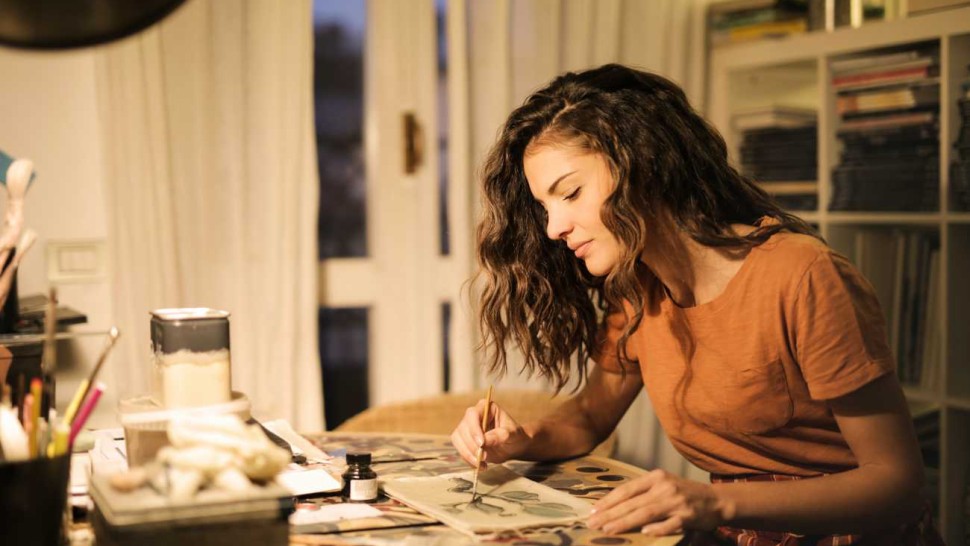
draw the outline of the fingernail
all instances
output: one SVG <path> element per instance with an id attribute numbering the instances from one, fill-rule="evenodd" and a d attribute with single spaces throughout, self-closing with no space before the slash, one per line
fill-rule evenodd
<path id="1" fill-rule="evenodd" d="M 591 508 L 590 512 L 591 516 L 592 514 L 596 514 L 598 511 L 595 507 L 593 508 Z"/>

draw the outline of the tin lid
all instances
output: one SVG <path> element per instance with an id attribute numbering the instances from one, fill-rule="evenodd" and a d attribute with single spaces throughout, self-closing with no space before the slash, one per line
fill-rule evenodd
<path id="1" fill-rule="evenodd" d="M 156 353 L 170 354 L 182 350 L 201 352 L 229 349 L 230 345 L 229 334 L 230 330 L 228 318 L 230 314 L 226 311 L 207 308 L 168 308 L 151 311 L 151 339 L 152 351 Z"/>
<path id="2" fill-rule="evenodd" d="M 226 311 L 208 308 L 165 308 L 153 310 L 149 314 L 161 320 L 174 321 L 193 320 L 216 319 L 228 319 L 230 313 Z"/>

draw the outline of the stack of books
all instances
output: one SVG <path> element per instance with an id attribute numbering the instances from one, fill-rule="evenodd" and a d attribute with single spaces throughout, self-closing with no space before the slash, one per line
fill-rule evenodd
<path id="1" fill-rule="evenodd" d="M 784 207 L 791 210 L 815 210 L 817 206 L 817 125 L 815 110 L 803 108 L 779 106 L 768 107 L 738 112 L 732 116 L 732 128 L 741 135 L 740 160 L 742 173 L 751 178 L 776 199 Z"/>
<path id="2" fill-rule="evenodd" d="M 833 192 L 829 210 L 882 211 L 926 211 L 939 209 L 939 60 L 938 47 L 930 45 L 831 62 L 832 85 L 836 93 L 836 109 L 841 121 L 837 134 L 842 146 L 841 160 L 832 173 Z"/>
<path id="3" fill-rule="evenodd" d="M 793 34 L 805 33 L 808 29 L 808 15 L 809 9 L 807 0 L 729 0 L 712 4 L 708 8 L 710 46 L 717 46 L 745 42 L 768 38 L 776 38 Z"/>
<path id="4" fill-rule="evenodd" d="M 955 159 L 951 164 L 950 188 L 951 192 L 951 209 L 958 211 L 970 211 L 970 75 L 962 81 L 962 95 L 958 100 L 959 111 L 962 120 L 957 139 L 954 145 L 955 153 Z M 967 66 L 968 72 L 970 74 L 970 65 Z"/>

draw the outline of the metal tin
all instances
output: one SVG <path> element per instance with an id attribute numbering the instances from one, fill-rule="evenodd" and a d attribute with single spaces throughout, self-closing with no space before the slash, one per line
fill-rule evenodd
<path id="1" fill-rule="evenodd" d="M 153 353 L 171 354 L 181 350 L 196 352 L 213 351 L 230 348 L 229 312 L 207 308 L 170 308 L 151 311 L 151 346 Z"/>

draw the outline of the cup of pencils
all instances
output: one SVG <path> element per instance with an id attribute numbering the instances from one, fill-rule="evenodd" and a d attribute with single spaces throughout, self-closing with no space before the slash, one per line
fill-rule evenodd
<path id="1" fill-rule="evenodd" d="M 70 452 L 52 457 L 39 457 L 21 461 L 0 463 L 0 518 L 0 544 L 16 544 L 46 546 L 58 546 L 66 543 L 67 500 L 70 470 Z"/>
<path id="2" fill-rule="evenodd" d="M 34 377 L 28 391 L 17 404 L 12 404 L 9 386 L 5 385 L 0 403 L 0 514 L 0 544 L 16 544 L 59 545 L 65 542 L 65 523 L 71 456 L 70 443 L 70 429 L 66 421 L 57 418 L 55 410 L 51 409 L 46 416 L 41 416 L 42 400 L 50 394 L 42 394 L 42 380 Z"/>

